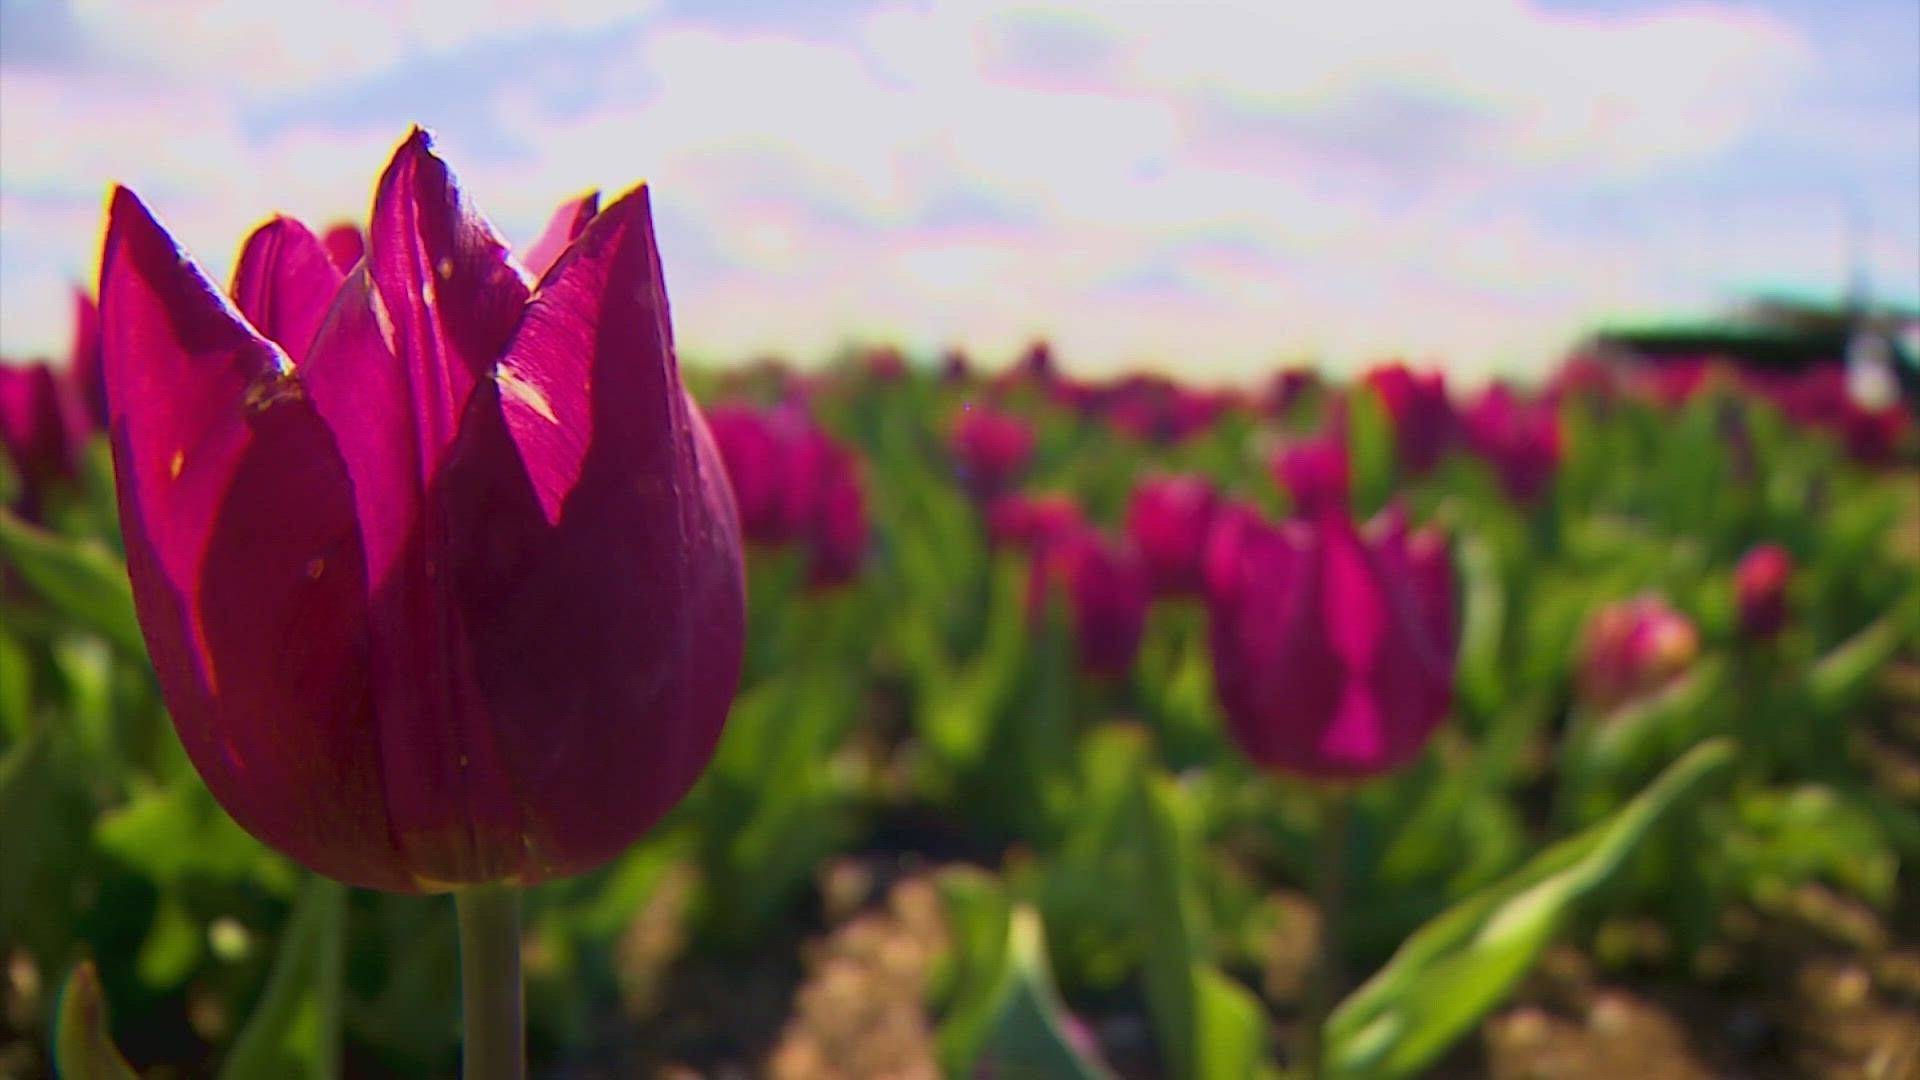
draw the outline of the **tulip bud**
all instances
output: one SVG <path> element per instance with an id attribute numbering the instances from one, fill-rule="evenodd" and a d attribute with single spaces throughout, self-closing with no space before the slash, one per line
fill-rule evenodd
<path id="1" fill-rule="evenodd" d="M 1310 516 L 1326 513 L 1343 514 L 1347 512 L 1349 493 L 1349 457 L 1344 443 L 1337 438 L 1326 437 L 1296 444 L 1283 450 L 1274 465 L 1276 479 L 1292 498 L 1296 511 L 1302 515 Z"/>
<path id="2" fill-rule="evenodd" d="M 1375 368 L 1365 376 L 1365 381 L 1379 396 L 1392 421 L 1397 456 L 1402 469 L 1409 475 L 1421 476 L 1431 472 L 1455 438 L 1456 418 L 1447 392 L 1445 378 L 1441 372 L 1417 373 L 1401 363 Z"/>
<path id="3" fill-rule="evenodd" d="M 1143 559 L 1157 595 L 1200 594 L 1204 589 L 1203 556 L 1219 497 L 1209 482 L 1197 476 L 1162 476 L 1141 480 L 1131 497 L 1127 518 L 1128 533 Z"/>
<path id="4" fill-rule="evenodd" d="M 1450 709 L 1455 655 L 1454 578 L 1448 547 L 1436 533 L 1408 533 L 1403 516 L 1389 511 L 1362 534 L 1343 509 L 1330 509 L 1277 527 L 1240 524 L 1238 567 L 1230 586 L 1209 598 L 1216 690 L 1234 739 L 1259 766 L 1317 779 L 1359 779 L 1395 770 L 1415 758 Z"/>
<path id="5" fill-rule="evenodd" d="M 989 502 L 1009 487 L 1025 467 L 1032 452 L 1035 439 L 1031 428 L 1019 418 L 997 412 L 984 405 L 967 404 L 953 422 L 951 444 L 962 485 L 980 502 Z"/>
<path id="6" fill-rule="evenodd" d="M 56 372 L 48 364 L 17 365 L 0 363 L 0 450 L 4 450 L 21 482 L 18 511 L 29 519 L 37 516 L 50 488 L 74 478 L 91 429 L 79 387 L 70 377 L 71 373 Z"/>
<path id="7" fill-rule="evenodd" d="M 1001 497 L 990 508 L 988 516 L 989 539 L 996 545 L 1028 549 L 1038 548 L 1063 535 L 1087 526 L 1082 511 L 1069 495 L 1057 493 L 1034 495 L 1017 493 Z"/>
<path id="8" fill-rule="evenodd" d="M 1080 665 L 1089 674 L 1108 677 L 1123 675 L 1131 666 L 1138 651 L 1151 592 L 1145 565 L 1130 547 L 1112 542 L 1090 528 L 1079 528 L 1057 536 L 1034 553 L 1029 588 L 1029 604 L 1037 618 L 1044 609 L 1045 600 L 1054 587 L 1063 587 L 1068 596 Z"/>
<path id="9" fill-rule="evenodd" d="M 1221 499 L 1211 520 L 1201 557 L 1204 594 L 1210 601 L 1229 596 L 1239 589 L 1242 570 L 1248 561 L 1248 547 L 1263 535 L 1267 527 L 1258 509 L 1250 504 L 1228 499 Z"/>
<path id="10" fill-rule="evenodd" d="M 1741 631 L 1750 638 L 1758 640 L 1770 639 L 1779 633 L 1787 618 L 1787 589 L 1792 573 L 1792 560 L 1786 549 L 1776 544 L 1763 544 L 1752 549 L 1742 558 L 1735 572 L 1735 590 Z"/>
<path id="11" fill-rule="evenodd" d="M 1699 651 L 1698 635 L 1693 625 L 1658 596 L 1649 594 L 1604 606 L 1590 619 L 1583 638 L 1578 678 L 1580 699 L 1587 707 L 1605 713 L 1634 699 L 1663 689 L 1688 670 Z"/>
<path id="12" fill-rule="evenodd" d="M 1537 504 L 1550 487 L 1562 453 L 1558 415 L 1551 406 L 1525 403 L 1503 384 L 1496 383 L 1482 394 L 1464 420 L 1469 445 L 1495 470 L 1510 500 L 1526 507 Z"/>
<path id="13" fill-rule="evenodd" d="M 526 884 L 585 871 L 612 859 L 683 797 L 710 759 L 735 689 L 744 639 L 743 583 L 737 518 L 717 451 L 679 376 L 645 187 L 626 194 L 590 221 L 536 287 L 418 130 L 396 152 L 375 193 L 367 251 L 345 279 L 320 240 L 297 222 L 277 217 L 249 238 L 228 300 L 129 190 L 115 190 L 100 274 L 103 351 L 121 520 L 136 608 L 167 705 L 185 750 L 219 801 L 251 834 L 319 873 L 361 886 L 413 893 L 491 882 Z"/>
<path id="14" fill-rule="evenodd" d="M 322 240 L 329 262 L 343 274 L 350 273 L 365 255 L 365 238 L 358 226 L 344 221 L 328 228 Z"/>

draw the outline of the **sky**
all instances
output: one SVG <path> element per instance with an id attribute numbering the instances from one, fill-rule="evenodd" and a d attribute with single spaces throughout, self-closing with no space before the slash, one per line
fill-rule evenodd
<path id="1" fill-rule="evenodd" d="M 1857 261 L 1878 297 L 1920 304 L 1920 0 L 1185 0 L 921 0 L 384 0 L 319 5 L 233 0 L 0 0 L 0 355 L 64 355 L 70 284 L 94 279 L 107 191 L 117 181 L 135 189 L 207 269 L 224 280 L 247 230 L 277 211 L 320 225 L 364 217 L 379 170 L 414 123 L 427 127 L 477 203 L 511 239 L 529 243 L 561 199 L 650 183 L 680 353 L 691 362 L 726 362 L 773 351 L 805 362 L 847 342 L 896 342 L 921 356 L 956 343 L 991 365 L 1045 334 L 1067 366 L 1093 374 L 1151 366 L 1203 380 L 1249 379 L 1279 363 L 1313 359 L 1339 370 L 1394 356 L 1474 375 L 1539 372 L 1584 332 L 1607 322 L 1717 312 L 1756 289 L 1836 297 Z"/>

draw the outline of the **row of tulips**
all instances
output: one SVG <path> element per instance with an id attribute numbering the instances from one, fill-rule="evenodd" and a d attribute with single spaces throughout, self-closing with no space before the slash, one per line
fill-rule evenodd
<path id="1" fill-rule="evenodd" d="M 606 1003 L 635 1000 L 618 948 L 688 878 L 697 892 L 677 913 L 697 954 L 736 959 L 777 940 L 828 861 L 931 818 L 974 865 L 939 875 L 952 945 L 926 994 L 949 1075 L 1110 1076 L 1081 1012 L 1139 985 L 1161 1074 L 1187 1078 L 1416 1076 L 1507 996 L 1550 940 L 1594 941 L 1610 920 L 1653 916 L 1677 927 L 1679 965 L 1716 944 L 1713 912 L 1825 880 L 1884 907 L 1920 819 L 1848 743 L 1902 752 L 1878 723 L 1881 671 L 1920 629 L 1920 589 L 1900 530 L 1915 512 L 1908 428 L 1854 403 L 1812 415 L 1738 380 L 1708 378 L 1676 396 L 1659 379 L 1573 364 L 1538 397 L 1496 384 L 1459 409 L 1443 376 L 1387 364 L 1346 387 L 1283 371 L 1261 395 L 1191 388 L 1164 376 L 1078 381 L 1041 345 L 992 377 L 955 353 L 926 371 L 895 350 L 867 350 L 814 375 L 771 364 L 725 374 L 679 370 L 645 192 L 570 200 L 525 254 L 508 249 L 418 131 L 381 175 L 365 232 L 272 220 L 247 239 L 230 289 L 215 286 L 131 191 L 114 193 L 95 314 L 83 301 L 72 374 L 5 367 L 6 512 L 0 519 L 1 938 L 15 973 L 6 1022 L 30 1044 L 49 1029 L 67 1075 L 125 1075 L 114 1041 L 144 1065 L 217 1054 L 223 1076 L 337 1076 L 342 1044 L 400 1074 L 445 1072 L 462 1029 L 469 1077 L 519 1075 L 523 999 L 539 1062 L 566 1060 Z M 1270 960 L 1278 888 L 1312 890 L 1323 925 L 1307 989 L 1264 999 L 1237 974 Z M 1858 413 L 1894 434 L 1863 470 L 1842 418 Z M 1724 842 L 1687 852 L 1687 821 Z"/>

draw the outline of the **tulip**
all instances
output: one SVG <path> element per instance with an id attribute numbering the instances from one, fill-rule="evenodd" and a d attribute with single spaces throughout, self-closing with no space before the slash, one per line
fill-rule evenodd
<path id="1" fill-rule="evenodd" d="M 970 382 L 973 376 L 971 360 L 964 350 L 957 348 L 950 348 L 942 354 L 942 378 L 945 383 L 952 385 L 960 385 Z"/>
<path id="2" fill-rule="evenodd" d="M 991 506 L 988 515 L 988 531 L 990 540 L 997 545 L 1031 550 L 1044 546 L 1059 537 L 1086 526 L 1084 517 L 1077 503 L 1068 495 L 1055 493 L 1040 495 L 1015 494 L 1002 497 Z"/>
<path id="3" fill-rule="evenodd" d="M 1787 589 L 1792 573 L 1792 558 L 1785 548 L 1776 544 L 1762 544 L 1748 551 L 1736 568 L 1734 582 L 1740 628 L 1744 634 L 1753 640 L 1767 640 L 1776 636 L 1784 625 L 1787 615 Z"/>
<path id="4" fill-rule="evenodd" d="M 366 239 L 357 225 L 343 222 L 330 227 L 323 235 L 322 242 L 329 260 L 342 274 L 350 273 L 365 255 Z"/>
<path id="5" fill-rule="evenodd" d="M 51 488 L 74 479 L 91 427 L 79 386 L 65 374 L 44 363 L 25 365 L 0 363 L 0 445 L 22 485 L 16 509 L 30 519 L 37 517 Z"/>
<path id="6" fill-rule="evenodd" d="M 1447 393 L 1444 374 L 1440 372 L 1416 372 L 1401 364 L 1393 364 L 1373 369 L 1364 380 L 1379 396 L 1392 421 L 1397 456 L 1403 470 L 1409 475 L 1422 476 L 1432 471 L 1455 438 L 1456 417 Z"/>
<path id="7" fill-rule="evenodd" d="M 1561 456 L 1561 437 L 1558 413 L 1549 405 L 1524 403 L 1504 384 L 1495 383 L 1482 394 L 1464 418 L 1468 444 L 1495 470 L 1507 495 L 1515 503 L 1526 507 L 1538 504 L 1551 484 Z"/>
<path id="8" fill-rule="evenodd" d="M 819 429 L 809 426 L 794 448 L 794 476 L 787 489 L 792 499 L 787 519 L 795 523 L 795 532 L 807 542 L 810 556 L 810 584 L 816 588 L 828 588 L 851 580 L 866 549 L 867 533 L 864 499 L 854 455 Z"/>
<path id="9" fill-rule="evenodd" d="M 803 543 L 809 551 L 811 584 L 820 588 L 839 584 L 851 578 L 865 550 L 867 534 L 864 499 L 854 456 L 821 431 L 799 407 L 790 403 L 767 413 L 734 405 L 718 407 L 709 415 L 709 424 L 736 496 L 746 540 L 774 544 Z"/>
<path id="10" fill-rule="evenodd" d="M 1131 498 L 1127 516 L 1127 532 L 1145 562 L 1156 595 L 1195 595 L 1204 591 L 1203 555 L 1220 498 L 1207 480 L 1194 476 L 1162 476 L 1145 479 L 1137 486 Z"/>
<path id="11" fill-rule="evenodd" d="M 1223 498 L 1217 502 L 1202 549 L 1201 568 L 1204 593 L 1210 604 L 1234 594 L 1239 588 L 1241 572 L 1247 563 L 1249 546 L 1267 527 L 1257 506 L 1236 500 Z"/>
<path id="12" fill-rule="evenodd" d="M 1657 595 L 1648 594 L 1602 607 L 1589 621 L 1581 643 L 1577 679 L 1580 700 L 1591 709 L 1604 713 L 1670 685 L 1690 667 L 1699 650 L 1698 634 L 1692 624 Z"/>
<path id="13" fill-rule="evenodd" d="M 248 832 L 317 872 L 357 885 L 407 893 L 538 882 L 605 864 L 683 797 L 711 756 L 735 688 L 743 645 L 743 580 L 737 518 L 718 454 L 679 376 L 646 188 L 633 190 L 587 222 L 537 285 L 469 201 L 419 129 L 397 150 L 376 189 L 366 254 L 344 278 L 320 240 L 293 219 L 275 218 L 248 238 L 228 300 L 128 189 L 115 190 L 100 273 L 103 348 L 120 510 L 137 613 L 180 741 L 216 798 Z"/>
<path id="14" fill-rule="evenodd" d="M 1035 439 L 1032 429 L 1019 418 L 997 412 L 984 405 L 967 404 L 961 411 L 952 426 L 951 446 L 962 484 L 979 502 L 988 503 L 1008 488 L 1026 466 L 1033 450 Z"/>
<path id="15" fill-rule="evenodd" d="M 1030 606 L 1037 617 L 1052 589 L 1063 587 L 1069 602 L 1080 667 L 1090 675 L 1114 678 L 1125 674 L 1137 655 L 1152 590 L 1145 565 L 1130 546 L 1112 542 L 1091 528 L 1082 527 L 1057 535 L 1034 552 L 1029 587 Z"/>
<path id="16" fill-rule="evenodd" d="M 1350 465 L 1346 445 L 1340 438 L 1329 436 L 1297 443 L 1283 450 L 1274 465 L 1276 480 L 1289 494 L 1297 512 L 1310 516 L 1342 511 L 1348 504 Z"/>
<path id="17" fill-rule="evenodd" d="M 1284 369 L 1276 373 L 1269 382 L 1264 402 L 1265 410 L 1274 418 L 1282 418 L 1301 400 L 1319 384 L 1319 375 L 1313 369 L 1296 367 Z"/>
<path id="18" fill-rule="evenodd" d="M 74 333 L 69 359 L 68 376 L 77 391 L 88 425 L 94 429 L 104 429 L 107 422 L 106 396 L 101 362 L 98 306 L 91 294 L 83 287 L 73 289 Z"/>
<path id="19" fill-rule="evenodd" d="M 1316 779 L 1361 779 L 1396 770 L 1417 755 L 1450 709 L 1455 651 L 1454 578 L 1448 547 L 1436 532 L 1409 532 L 1403 514 L 1389 509 L 1363 533 L 1342 505 L 1320 505 L 1311 515 L 1277 526 L 1258 525 L 1240 537 L 1237 579 L 1210 600 L 1216 689 L 1233 736 L 1244 752 L 1260 766 Z"/>

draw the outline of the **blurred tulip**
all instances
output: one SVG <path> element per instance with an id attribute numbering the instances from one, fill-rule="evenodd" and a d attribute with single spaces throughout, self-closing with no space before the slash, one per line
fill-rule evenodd
<path id="1" fill-rule="evenodd" d="M 1632 700 L 1665 688 L 1690 668 L 1698 652 L 1699 642 L 1695 627 L 1657 595 L 1648 594 L 1603 606 L 1590 620 L 1583 635 L 1577 680 L 1579 695 L 1585 706 L 1601 712 L 1610 711 Z"/>
<path id="2" fill-rule="evenodd" d="M 646 189 L 635 189 L 594 218 L 536 287 L 416 128 L 379 179 L 366 255 L 344 279 L 319 239 L 294 220 L 277 217 L 248 238 L 229 301 L 129 190 L 115 190 L 100 273 L 103 345 L 121 517 L 137 609 L 167 705 L 186 751 L 217 798 L 249 833 L 320 873 L 366 887 L 414 893 L 488 882 L 527 884 L 600 866 L 640 836 L 685 794 L 709 761 L 733 695 L 743 648 L 743 583 L 737 519 L 718 455 L 678 373 Z"/>
<path id="3" fill-rule="evenodd" d="M 1139 648 L 1151 590 L 1145 565 L 1131 546 L 1111 541 L 1091 528 L 1082 527 L 1059 533 L 1034 552 L 1029 590 L 1030 604 L 1037 615 L 1053 587 L 1064 588 L 1069 603 L 1080 665 L 1088 674 L 1107 677 L 1123 675 L 1131 667 Z"/>
<path id="4" fill-rule="evenodd" d="M 1734 580 L 1740 627 L 1745 635 L 1756 640 L 1769 639 L 1777 635 L 1784 625 L 1787 617 L 1787 589 L 1792 573 L 1792 559 L 1786 548 L 1776 544 L 1762 544 L 1748 551 L 1736 568 Z"/>
<path id="5" fill-rule="evenodd" d="M 1247 561 L 1247 549 L 1262 533 L 1267 526 L 1258 508 L 1250 504 L 1222 497 L 1217 502 L 1202 549 L 1201 570 L 1204 592 L 1209 601 L 1230 595 L 1238 589 L 1241 572 Z"/>
<path id="6" fill-rule="evenodd" d="M 358 227 L 351 223 L 338 223 L 325 231 L 322 243 L 331 264 L 343 274 L 350 273 L 365 255 L 366 244 L 364 235 Z"/>
<path id="7" fill-rule="evenodd" d="M 866 352 L 864 360 L 865 370 L 869 377 L 881 383 L 891 384 L 905 379 L 908 373 L 908 367 L 904 354 L 895 346 L 882 346 L 870 349 Z"/>
<path id="8" fill-rule="evenodd" d="M 817 588 L 828 588 L 848 582 L 857 570 L 866 547 L 868 534 L 864 498 L 854 454 L 809 422 L 790 449 L 792 458 L 785 488 L 790 500 L 787 515 L 800 539 L 807 544 L 810 557 L 810 584 Z"/>
<path id="9" fill-rule="evenodd" d="M 1409 533 L 1403 515 L 1388 510 L 1363 535 L 1342 505 L 1329 498 L 1305 517 L 1279 525 L 1239 525 L 1237 566 L 1209 602 L 1216 688 L 1231 733 L 1245 754 L 1262 767 L 1317 779 L 1359 779 L 1392 771 L 1414 759 L 1450 710 L 1456 642 L 1454 577 L 1448 545 L 1434 532 Z"/>
<path id="10" fill-rule="evenodd" d="M 1343 511 L 1347 505 L 1349 493 L 1349 458 L 1345 443 L 1337 438 L 1328 436 L 1297 443 L 1282 450 L 1275 462 L 1275 479 L 1289 494 L 1297 512 L 1304 515 Z"/>
<path id="11" fill-rule="evenodd" d="M 1524 402 L 1503 383 L 1494 383 L 1481 394 L 1464 418 L 1468 444 L 1495 470 L 1509 499 L 1521 506 L 1535 506 L 1548 492 L 1558 468 L 1562 447 L 1558 412 L 1549 404 Z"/>
<path id="12" fill-rule="evenodd" d="M 800 543 L 808 547 L 811 585 L 825 587 L 844 583 L 857 569 L 868 539 L 864 496 L 854 455 L 819 428 L 797 403 L 789 402 L 767 412 L 739 406 L 719 406 L 710 411 L 708 422 L 734 491 L 746 540 L 771 544 Z"/>
<path id="13" fill-rule="evenodd" d="M 1030 426 L 1019 418 L 995 411 L 987 406 L 969 403 L 962 408 L 952 424 L 951 446 L 962 484 L 979 503 L 988 503 L 1009 488 L 1026 466 L 1034 448 L 1035 436 Z"/>
<path id="14" fill-rule="evenodd" d="M 1055 493 L 1035 495 L 1016 493 L 996 499 L 988 513 L 988 531 L 990 540 L 997 545 L 1026 549 L 1039 547 L 1062 535 L 1087 526 L 1084 515 L 1070 495 Z"/>
<path id="15" fill-rule="evenodd" d="M 69 357 L 68 376 L 77 391 L 91 428 L 104 429 L 108 421 L 103 371 L 101 365 L 99 315 L 97 303 L 86 288 L 76 286 L 73 291 L 74 322 L 73 340 Z"/>
<path id="16" fill-rule="evenodd" d="M 1159 476 L 1142 479 L 1132 494 L 1127 515 L 1127 531 L 1146 565 L 1156 595 L 1198 595 L 1204 591 L 1203 556 L 1219 497 L 1210 482 L 1198 476 Z"/>
<path id="17" fill-rule="evenodd" d="M 57 372 L 47 363 L 24 365 L 0 362 L 0 444 L 20 479 L 21 489 L 17 510 L 27 518 L 36 518 L 51 487 L 75 478 L 91 428 L 80 390 L 66 372 Z"/>
<path id="18" fill-rule="evenodd" d="M 707 423 L 732 485 L 743 535 L 749 541 L 780 542 L 793 538 L 781 490 L 784 449 L 764 414 L 742 405 L 718 405 L 707 411 Z"/>
<path id="19" fill-rule="evenodd" d="M 1284 369 L 1276 373 L 1269 382 L 1265 402 L 1266 411 L 1276 418 L 1284 416 L 1299 401 L 1319 385 L 1319 374 L 1312 369 L 1296 367 Z"/>
<path id="20" fill-rule="evenodd" d="M 965 384 L 971 381 L 973 374 L 971 360 L 964 350 L 957 348 L 951 348 L 942 353 L 942 380 L 951 385 Z"/>
<path id="21" fill-rule="evenodd" d="M 1445 376 L 1440 371 L 1416 372 L 1401 363 L 1376 368 L 1367 373 L 1364 380 L 1379 396 L 1391 419 L 1394 431 L 1396 454 L 1403 470 L 1411 476 L 1422 476 L 1432 471 L 1456 437 L 1456 417 L 1447 391 Z"/>

